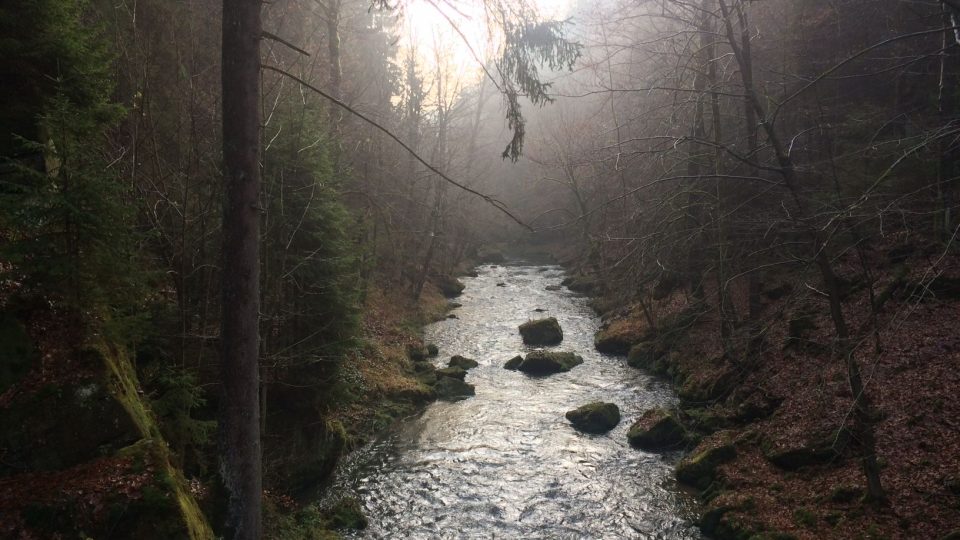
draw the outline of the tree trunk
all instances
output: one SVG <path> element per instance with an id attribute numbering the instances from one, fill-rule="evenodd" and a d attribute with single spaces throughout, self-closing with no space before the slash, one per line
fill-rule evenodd
<path id="1" fill-rule="evenodd" d="M 223 223 L 223 278 L 221 345 L 221 374 L 223 381 L 223 396 L 221 402 L 221 473 L 229 495 L 227 528 L 231 537 L 238 540 L 259 539 L 262 535 L 261 512 L 261 455 L 259 414 L 258 329 L 259 295 L 259 131 L 260 127 L 259 102 L 261 14 L 259 0 L 223 0 L 222 43 L 223 158 L 225 189 Z"/>

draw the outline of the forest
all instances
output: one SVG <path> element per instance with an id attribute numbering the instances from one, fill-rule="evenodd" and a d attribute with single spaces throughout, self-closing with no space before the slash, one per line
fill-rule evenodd
<path id="1" fill-rule="evenodd" d="M 629 538 L 695 540 L 960 539 L 960 0 L 34 0 L 0 5 L 0 537 L 15 539 Z"/>

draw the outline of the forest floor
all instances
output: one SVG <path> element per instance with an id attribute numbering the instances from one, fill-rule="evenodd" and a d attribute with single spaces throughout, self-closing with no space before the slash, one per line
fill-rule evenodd
<path id="1" fill-rule="evenodd" d="M 864 502 L 865 482 L 861 467 L 859 442 L 852 434 L 852 395 L 843 363 L 831 354 L 833 328 L 826 301 L 816 290 L 819 285 L 799 273 L 778 275 L 765 283 L 760 323 L 735 329 L 730 341 L 753 342 L 754 354 L 724 352 L 715 310 L 703 309 L 702 301 L 676 289 L 647 306 L 662 324 L 660 357 L 645 368 L 672 379 L 683 403 L 678 414 L 700 441 L 691 451 L 688 463 L 709 456 L 708 449 L 732 445 L 736 457 L 714 466 L 701 486 L 706 506 L 701 528 L 719 539 L 752 537 L 810 539 L 918 539 L 960 538 L 960 400 L 960 337 L 956 326 L 960 318 L 960 259 L 937 248 L 906 249 L 890 246 L 864 254 L 874 279 L 873 288 L 863 279 L 861 262 L 852 256 L 839 260 L 839 272 L 850 286 L 843 311 L 859 342 L 855 355 L 862 367 L 867 393 L 874 405 L 878 460 L 889 504 L 877 507 Z M 640 305 L 597 299 L 607 309 L 604 331 L 632 344 L 654 339 Z M 733 296 L 739 313 L 746 313 L 745 294 Z M 873 321 L 870 304 L 888 297 Z M 667 328 L 682 319 L 683 328 Z"/>

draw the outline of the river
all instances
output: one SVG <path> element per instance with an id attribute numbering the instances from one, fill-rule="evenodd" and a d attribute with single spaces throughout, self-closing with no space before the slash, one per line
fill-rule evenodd
<path id="1" fill-rule="evenodd" d="M 546 286 L 559 284 L 565 274 L 558 266 L 484 266 L 478 268 L 478 277 L 462 279 L 466 287 L 452 318 L 426 326 L 425 340 L 439 345 L 438 367 L 457 354 L 478 360 L 480 366 L 469 371 L 466 381 L 476 386 L 476 396 L 459 402 L 431 404 L 422 414 L 403 422 L 380 439 L 351 455 L 338 469 L 330 492 L 358 497 L 371 524 L 349 538 L 455 539 L 492 538 L 582 538 L 701 539 L 693 521 L 697 508 L 692 498 L 677 488 L 672 476 L 672 466 L 680 454 L 651 454 L 629 447 L 625 434 L 633 420 L 650 407 L 672 405 L 676 399 L 667 385 L 627 366 L 623 358 L 600 354 L 593 348 L 593 336 L 600 323 L 584 298 L 567 290 L 547 291 Z M 506 359 L 533 349 L 523 345 L 517 327 L 526 320 L 548 316 L 559 319 L 565 338 L 555 349 L 573 351 L 583 356 L 585 363 L 568 372 L 539 379 L 501 368 Z M 595 400 L 615 402 L 623 415 L 620 425 L 606 435 L 586 435 L 573 430 L 564 416 L 564 412 Z"/>

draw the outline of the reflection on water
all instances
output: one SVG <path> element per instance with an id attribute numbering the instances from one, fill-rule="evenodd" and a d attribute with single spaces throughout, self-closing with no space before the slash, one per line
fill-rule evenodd
<path id="1" fill-rule="evenodd" d="M 351 493 L 361 500 L 371 526 L 356 536 L 366 538 L 617 538 L 696 539 L 701 537 L 691 521 L 695 509 L 690 497 L 677 491 L 670 468 L 677 455 L 654 455 L 630 448 L 625 435 L 632 420 L 649 407 L 671 404 L 674 398 L 668 387 L 625 365 L 624 359 L 603 355 L 593 349 L 593 335 L 600 323 L 582 298 L 567 291 L 546 291 L 545 286 L 559 283 L 564 275 L 559 267 L 509 266 L 483 266 L 477 278 L 463 278 L 466 286 L 456 318 L 444 320 L 426 327 L 426 340 L 439 346 L 438 366 L 457 353 L 477 360 L 481 365 L 468 372 L 467 381 L 476 386 L 476 397 L 455 403 L 434 403 L 421 415 L 401 424 L 393 432 L 350 457 L 338 470 L 331 495 Z M 501 368 L 506 359 L 532 349 L 523 345 L 516 327 L 524 321 L 554 315 L 563 327 L 564 341 L 555 349 L 575 351 L 586 360 L 570 372 L 537 379 Z M 624 421 L 608 434 L 596 436 L 575 432 L 564 418 L 565 411 L 594 400 L 612 401 L 620 407 Z"/>

